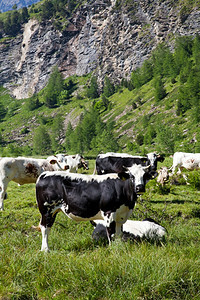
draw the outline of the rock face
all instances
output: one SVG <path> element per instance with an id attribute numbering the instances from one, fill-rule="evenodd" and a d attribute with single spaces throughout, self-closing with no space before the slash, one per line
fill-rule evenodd
<path id="1" fill-rule="evenodd" d="M 80 7 L 69 21 L 68 25 L 62 33 L 55 29 L 51 21 L 47 23 L 39 23 L 35 20 L 31 20 L 25 25 L 22 33 L 14 39 L 10 39 L 0 44 L 0 85 L 8 87 L 13 95 L 18 98 L 25 98 L 40 90 L 46 85 L 53 66 L 57 65 L 63 74 L 65 78 L 71 75 L 85 75 L 92 71 L 97 75 L 100 85 L 102 85 L 105 76 L 111 77 L 115 82 L 119 82 L 123 78 L 129 78 L 131 71 L 142 64 L 159 42 L 164 41 L 168 42 L 173 50 L 173 43 L 176 36 L 181 35 L 194 35 L 200 32 L 200 10 L 196 8 L 185 10 L 174 4 L 175 1 L 143 0 L 133 0 L 131 4 L 125 7 L 119 6 L 115 0 L 92 0 Z"/>

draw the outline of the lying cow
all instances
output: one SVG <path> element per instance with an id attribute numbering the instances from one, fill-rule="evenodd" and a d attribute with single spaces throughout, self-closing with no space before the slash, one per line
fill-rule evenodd
<path id="1" fill-rule="evenodd" d="M 122 226 L 123 238 L 125 240 L 129 239 L 135 241 L 145 240 L 154 241 L 162 241 L 164 238 L 167 232 L 165 228 L 160 225 L 152 219 L 146 219 L 142 221 L 127 220 Z M 95 241 L 100 242 L 98 241 L 108 242 L 108 239 L 106 229 L 105 222 L 101 220 L 93 220 L 95 221 L 91 221 L 91 223 L 94 227 L 94 232 L 93 230 L 92 236 Z M 115 228 L 113 226 L 111 229 L 111 234 L 112 236 L 115 232 Z"/>
<path id="2" fill-rule="evenodd" d="M 167 167 L 161 167 L 159 171 L 158 169 L 158 173 L 157 182 L 160 183 L 163 187 L 164 185 L 168 180 L 169 178 L 169 172 Z"/>
<path id="3" fill-rule="evenodd" d="M 36 196 L 39 209 L 41 216 L 40 227 L 42 234 L 42 244 L 41 251 L 49 251 L 48 240 L 49 233 L 57 214 L 60 210 L 70 218 L 76 221 L 83 221 L 101 219 L 105 221 L 105 226 L 109 240 L 110 238 L 109 229 L 114 226 L 116 235 L 121 235 L 121 227 L 126 221 L 131 214 L 137 198 L 134 178 L 132 175 L 129 179 L 122 180 L 120 174 L 94 175 L 86 175 L 84 174 L 68 173 L 60 171 L 56 172 L 44 172 L 38 179 L 36 185 Z"/>
<path id="4" fill-rule="evenodd" d="M 124 167 L 130 167 L 134 164 L 135 164 L 143 166 L 149 166 L 151 167 L 151 171 L 156 171 L 157 169 L 157 165 L 158 161 L 163 161 L 164 157 L 155 153 L 150 153 L 146 155 L 148 156 L 133 156 L 129 154 L 123 153 L 115 153 L 109 152 L 105 154 L 99 154 L 96 159 L 94 175 L 96 171 L 98 175 L 110 173 L 115 172 L 117 173 L 122 171 Z"/>
<path id="5" fill-rule="evenodd" d="M 14 181 L 20 185 L 26 184 L 35 183 L 37 179 L 42 172 L 47 171 L 65 170 L 67 167 L 63 155 L 57 155 L 55 156 L 51 156 L 46 159 L 38 159 L 22 157 L 13 158 L 11 157 L 3 157 L 0 161 L 0 210 L 4 209 L 3 203 L 6 193 L 7 187 L 10 181 Z"/>
<path id="6" fill-rule="evenodd" d="M 172 170 L 172 174 L 176 173 L 175 172 L 176 168 L 178 168 L 178 170 L 177 174 L 180 174 L 183 169 L 184 168 L 188 170 L 190 170 L 199 169 L 200 163 L 200 153 L 191 153 L 179 152 L 175 152 L 173 156 L 173 164 L 171 168 L 170 169 Z"/>

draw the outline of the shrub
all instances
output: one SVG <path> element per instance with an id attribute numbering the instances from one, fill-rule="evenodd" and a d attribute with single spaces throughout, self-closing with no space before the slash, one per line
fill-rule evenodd
<path id="1" fill-rule="evenodd" d="M 188 173 L 188 177 L 187 181 L 190 185 L 191 186 L 196 189 L 200 190 L 200 175 L 199 171 L 195 170 L 192 172 Z"/>

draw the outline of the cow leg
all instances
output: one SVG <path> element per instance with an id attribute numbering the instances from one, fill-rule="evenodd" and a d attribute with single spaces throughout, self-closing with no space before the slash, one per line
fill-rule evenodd
<path id="1" fill-rule="evenodd" d="M 0 184 L 0 211 L 3 211 L 4 210 L 4 206 L 3 202 L 5 198 L 6 200 L 6 194 L 7 196 L 6 191 L 8 183 L 2 182 Z"/>
<path id="2" fill-rule="evenodd" d="M 122 224 L 118 223 L 116 223 L 115 228 L 116 232 L 116 236 L 119 237 L 122 235 Z"/>
<path id="3" fill-rule="evenodd" d="M 42 244 L 41 251 L 49 252 L 48 242 L 48 238 L 50 231 L 51 228 L 50 227 L 46 227 L 42 225 L 40 225 L 40 227 L 42 235 Z"/>
<path id="4" fill-rule="evenodd" d="M 42 242 L 41 251 L 49 252 L 48 242 L 48 238 L 49 236 L 50 230 L 55 220 L 57 213 L 57 212 L 53 215 L 49 213 L 42 215 L 42 216 L 39 227 L 40 227 L 42 235 Z"/>
<path id="5" fill-rule="evenodd" d="M 106 226 L 106 232 L 109 244 L 110 245 L 111 245 L 111 241 L 109 231 L 108 233 L 108 228 Z"/>

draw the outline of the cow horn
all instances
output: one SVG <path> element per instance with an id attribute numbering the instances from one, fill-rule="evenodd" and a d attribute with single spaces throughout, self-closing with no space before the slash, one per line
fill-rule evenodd
<path id="1" fill-rule="evenodd" d="M 149 165 L 145 167 L 142 168 L 145 170 L 149 168 L 151 166 Z"/>

